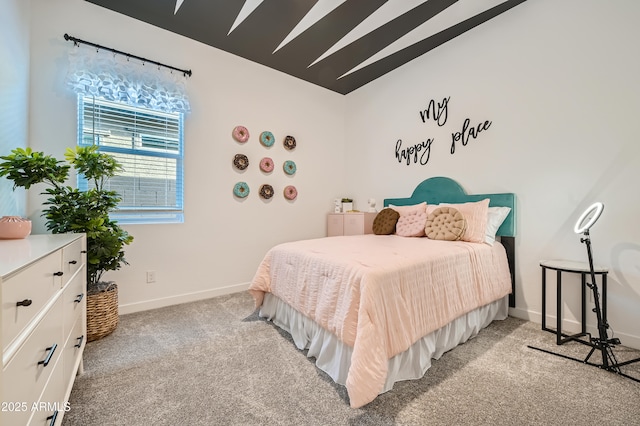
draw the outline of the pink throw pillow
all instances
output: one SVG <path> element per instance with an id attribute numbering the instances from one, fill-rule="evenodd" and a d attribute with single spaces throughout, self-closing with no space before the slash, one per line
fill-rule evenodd
<path id="1" fill-rule="evenodd" d="M 396 225 L 396 234 L 400 236 L 411 237 L 420 237 L 425 236 L 425 229 L 427 217 L 426 209 L 425 211 L 416 211 L 406 214 L 400 216 Z"/>
<path id="2" fill-rule="evenodd" d="M 481 201 L 456 204 L 446 203 L 439 204 L 442 206 L 451 206 L 458 210 L 464 217 L 467 223 L 467 227 L 461 238 L 462 241 L 481 243 L 485 242 L 485 235 L 487 226 L 489 199 L 485 199 Z"/>
<path id="3" fill-rule="evenodd" d="M 426 201 L 418 204 L 401 206 L 391 205 L 387 206 L 398 212 L 401 216 L 409 214 L 412 214 L 416 212 L 422 212 L 426 211 L 427 205 Z"/>

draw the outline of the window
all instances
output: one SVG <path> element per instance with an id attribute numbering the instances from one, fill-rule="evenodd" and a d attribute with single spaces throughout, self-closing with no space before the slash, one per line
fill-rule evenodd
<path id="1" fill-rule="evenodd" d="M 183 222 L 183 113 L 169 113 L 130 106 L 122 103 L 106 101 L 78 95 L 78 145 L 98 145 L 100 151 L 108 153 L 118 160 L 124 170 L 117 176 L 110 179 L 107 188 L 118 192 L 122 199 L 112 217 L 122 224 L 147 223 Z M 78 187 L 85 190 L 90 183 L 78 175 Z"/>

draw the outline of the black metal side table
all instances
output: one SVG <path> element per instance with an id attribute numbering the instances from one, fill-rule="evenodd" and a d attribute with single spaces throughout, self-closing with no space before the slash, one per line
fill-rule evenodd
<path id="1" fill-rule="evenodd" d="M 589 264 L 585 262 L 572 261 L 568 260 L 544 260 L 539 263 L 542 269 L 542 330 L 556 334 L 556 344 L 560 345 L 573 340 L 584 343 L 580 338 L 588 335 L 586 328 L 586 292 L 588 287 L 586 280 L 590 272 Z M 562 332 L 562 282 L 561 278 L 563 273 L 577 273 L 581 275 L 581 332 L 573 335 L 569 335 Z M 556 330 L 546 327 L 546 277 L 548 269 L 556 271 L 557 296 L 556 297 L 557 308 L 556 312 L 557 318 Z M 607 314 L 607 279 L 608 269 L 600 266 L 594 266 L 595 275 L 601 277 L 602 317 L 606 324 Z"/>

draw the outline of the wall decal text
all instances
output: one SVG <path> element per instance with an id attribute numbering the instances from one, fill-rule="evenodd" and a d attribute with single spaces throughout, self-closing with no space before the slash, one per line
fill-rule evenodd
<path id="1" fill-rule="evenodd" d="M 429 160 L 430 156 L 431 145 L 434 139 L 429 139 L 413 146 L 407 147 L 409 148 L 402 149 L 402 141 L 400 138 L 396 143 L 396 157 L 398 162 L 402 162 L 406 160 L 406 164 L 410 166 L 412 159 L 414 163 L 418 163 L 418 162 L 422 165 L 426 165 Z M 420 154 L 421 150 L 423 152 Z M 420 155 L 418 159 L 419 153 Z"/>
<path id="2" fill-rule="evenodd" d="M 448 117 L 448 103 L 451 97 L 443 98 L 443 101 L 437 103 L 437 109 L 435 100 L 431 99 L 426 110 L 420 111 L 420 116 L 424 124 L 428 120 L 432 114 L 434 120 L 440 127 L 447 123 L 446 122 Z"/>
<path id="3" fill-rule="evenodd" d="M 435 141 L 435 137 L 430 137 L 423 141 L 413 145 L 409 144 L 403 148 L 403 139 L 397 139 L 395 147 L 395 157 L 398 163 L 404 163 L 408 166 L 412 164 L 416 164 L 425 165 L 429 162 L 432 146 Z M 459 141 L 462 146 L 466 146 L 470 141 L 478 138 L 481 132 L 486 132 L 493 123 L 489 120 L 480 121 L 476 126 L 471 125 L 471 119 L 466 117 L 459 131 L 451 132 L 451 140 L 450 153 L 455 155 L 456 149 L 456 145 Z M 419 111 L 419 116 L 422 123 L 425 124 L 432 121 L 436 123 L 438 127 L 443 127 L 447 122 L 449 114 L 450 96 L 443 98 L 441 102 L 434 99 L 429 100 L 426 109 Z"/>
<path id="4" fill-rule="evenodd" d="M 461 140 L 462 145 L 466 146 L 469 141 L 471 137 L 475 140 L 479 135 L 479 133 L 489 128 L 492 122 L 487 120 L 483 123 L 479 123 L 476 127 L 469 127 L 470 123 L 470 118 L 465 119 L 465 120 L 461 131 L 452 133 L 452 141 L 450 153 L 453 154 L 455 153 L 455 143 Z"/>

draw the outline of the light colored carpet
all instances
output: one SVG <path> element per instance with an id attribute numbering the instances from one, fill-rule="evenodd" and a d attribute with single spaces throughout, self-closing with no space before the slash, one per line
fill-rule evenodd
<path id="1" fill-rule="evenodd" d="M 85 373 L 77 378 L 70 400 L 71 409 L 64 417 L 64 426 L 119 425 L 548 425 L 640 425 L 640 383 L 597 368 L 530 349 L 529 344 L 585 357 L 589 348 L 578 343 L 555 347 L 555 335 L 539 330 L 539 325 L 513 318 L 493 323 L 475 338 L 447 353 L 419 380 L 403 382 L 361 409 L 350 409 L 345 388 L 334 383 L 294 346 L 288 335 L 255 315 L 252 298 L 246 292 L 197 302 L 121 316 L 120 325 L 112 335 L 87 345 L 85 353 Z M 620 347 L 615 351 L 621 358 L 640 357 L 640 352 Z M 640 363 L 630 364 L 626 371 L 640 378 Z"/>

